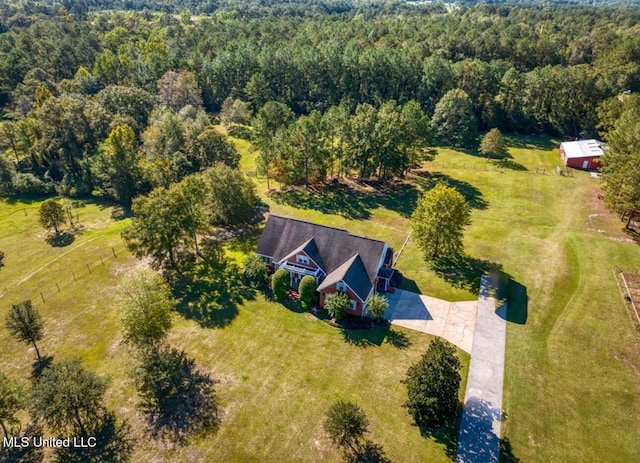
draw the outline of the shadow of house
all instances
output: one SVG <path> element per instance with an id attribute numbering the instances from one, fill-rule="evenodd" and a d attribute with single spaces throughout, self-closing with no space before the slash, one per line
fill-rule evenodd
<path id="1" fill-rule="evenodd" d="M 255 289 L 246 286 L 243 280 L 242 273 L 239 267 L 225 256 L 220 249 L 209 252 L 187 272 L 183 278 L 174 286 L 174 296 L 178 301 L 177 311 L 186 318 L 197 321 L 204 328 L 221 328 L 230 324 L 238 316 L 238 305 L 245 300 L 254 300 L 256 293 Z"/>

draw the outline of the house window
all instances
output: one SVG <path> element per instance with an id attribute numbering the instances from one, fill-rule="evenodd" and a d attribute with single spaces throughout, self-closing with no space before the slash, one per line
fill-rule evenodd
<path id="1" fill-rule="evenodd" d="M 299 263 L 306 265 L 309 265 L 309 260 L 308 256 L 302 254 L 298 254 L 297 256 L 296 254 L 296 262 Z"/>
<path id="2" fill-rule="evenodd" d="M 349 309 L 353 311 L 356 311 L 357 309 L 357 302 L 355 300 L 351 300 L 350 298 L 349 303 Z"/>
<path id="3" fill-rule="evenodd" d="M 346 292 L 347 289 L 345 283 L 341 281 L 339 282 L 338 282 L 336 286 L 336 290 L 339 292 Z"/>

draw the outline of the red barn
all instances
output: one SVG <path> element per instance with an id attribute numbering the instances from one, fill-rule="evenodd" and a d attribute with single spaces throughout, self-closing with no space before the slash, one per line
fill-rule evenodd
<path id="1" fill-rule="evenodd" d="M 604 151 L 608 148 L 602 142 L 593 139 L 589 140 L 581 140 L 561 143 L 560 148 L 560 154 L 563 160 L 565 166 L 577 169 L 588 170 L 598 169 L 600 166 L 600 157 L 604 155 Z"/>

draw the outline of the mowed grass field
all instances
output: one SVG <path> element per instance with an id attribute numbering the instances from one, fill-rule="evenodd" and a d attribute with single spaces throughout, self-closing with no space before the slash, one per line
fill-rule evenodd
<path id="1" fill-rule="evenodd" d="M 598 181 L 579 171 L 572 177 L 556 176 L 557 146 L 551 139 L 510 139 L 513 167 L 527 170 L 499 169 L 482 159 L 450 149 L 440 149 L 436 158 L 406 180 L 387 187 L 346 183 L 313 190 L 293 189 L 280 191 L 275 181 L 266 195 L 266 179 L 253 177 L 271 212 L 344 228 L 358 234 L 385 240 L 398 250 L 409 233 L 409 217 L 419 194 L 438 180 L 457 187 L 472 205 L 472 220 L 465 236 L 467 263 L 496 262 L 514 279 L 513 293 L 519 297 L 511 307 L 507 335 L 503 436 L 513 458 L 523 462 L 556 461 L 636 461 L 640 456 L 640 437 L 636 419 L 640 414 L 640 334 L 634 329 L 612 275 L 613 264 L 628 270 L 640 269 L 640 247 L 621 231 L 622 222 L 603 209 Z M 214 376 L 224 418 L 217 434 L 178 448 L 145 439 L 140 416 L 135 412 L 136 394 L 128 375 L 132 362 L 121 344 L 113 295 L 122 274 L 137 263 L 124 253 L 101 264 L 99 257 L 123 246 L 118 235 L 127 221 L 112 221 L 109 207 L 88 204 L 78 212 L 84 229 L 68 247 L 53 248 L 44 242 L 45 234 L 37 224 L 37 203 L 0 202 L 0 249 L 7 253 L 6 266 L 0 270 L 0 315 L 3 319 L 11 303 L 31 296 L 48 323 L 42 350 L 58 359 L 81 355 L 88 366 L 111 378 L 108 405 L 129 420 L 138 439 L 134 461 L 235 461 L 340 462 L 341 456 L 322 431 L 323 413 L 338 398 L 358 401 L 372 422 L 369 436 L 393 462 L 451 461 L 455 453 L 455 436 L 448 432 L 422 437 L 401 406 L 406 394 L 401 380 L 407 367 L 424 352 L 431 337 L 399 329 L 410 345 L 403 350 L 389 343 L 389 333 L 382 329 L 348 336 L 302 312 L 266 301 L 258 294 L 230 309 L 230 323 L 221 328 L 204 328 L 177 315 L 169 342 L 183 348 Z M 473 271 L 430 270 L 410 239 L 397 265 L 405 276 L 404 286 L 437 297 L 455 300 L 473 299 Z M 0 370 L 27 383 L 33 351 L 15 342 L 0 327 Z M 256 154 L 246 141 L 234 140 L 243 155 L 241 169 L 254 175 Z M 89 262 L 96 265 L 76 283 L 64 273 Z M 37 300 L 41 287 L 54 294 L 45 304 Z M 55 279 L 71 281 L 56 295 Z M 231 257 L 241 261 L 243 253 L 235 248 Z M 466 377 L 469 357 L 461 353 Z"/>
<path id="2" fill-rule="evenodd" d="M 502 168 L 481 158 L 450 149 L 439 149 L 436 159 L 398 185 L 386 189 L 384 193 L 370 191 L 376 198 L 365 198 L 351 191 L 341 194 L 324 191 L 309 195 L 298 192 L 284 195 L 274 192 L 265 199 L 273 212 L 349 229 L 353 232 L 386 240 L 398 250 L 410 227 L 409 216 L 418 195 L 436 179 L 457 187 L 466 197 L 472 208 L 472 219 L 465 235 L 466 263 L 495 262 L 514 280 L 509 290 L 513 297 L 508 325 L 504 401 L 505 420 L 502 427 L 505 448 L 512 459 L 527 462 L 566 462 L 639 461 L 640 455 L 640 335 L 623 303 L 612 273 L 613 265 L 629 271 L 640 271 L 640 247 L 634 237 L 625 233 L 618 217 L 604 209 L 599 181 L 585 172 L 574 172 L 572 177 L 558 176 L 555 169 L 560 163 L 555 140 L 533 137 L 514 137 L 508 140 L 512 161 Z M 447 269 L 437 273 L 427 267 L 414 243 L 410 240 L 397 266 L 410 281 L 408 287 L 433 296 L 456 300 L 473 298 L 468 273 Z M 252 158 L 257 154 L 246 151 L 243 159 L 245 170 L 254 170 Z M 266 191 L 265 179 L 258 179 L 259 190 Z M 367 191 L 371 187 L 359 185 L 355 191 Z M 271 189 L 279 187 L 272 180 Z"/>
<path id="3" fill-rule="evenodd" d="M 0 317 L 3 321 L 12 304 L 31 298 L 45 320 L 45 337 L 39 344 L 42 353 L 56 361 L 73 357 L 82 357 L 85 366 L 108 378 L 107 405 L 130 423 L 135 443 L 134 462 L 162 461 L 173 462 L 285 461 L 289 462 L 342 461 L 342 454 L 328 439 L 322 428 L 325 410 L 337 399 L 353 400 L 362 406 L 371 422 L 368 438 L 380 446 L 392 461 L 448 461 L 455 449 L 455 432 L 444 431 L 430 437 L 422 437 L 401 404 L 406 400 L 405 388 L 400 382 L 409 366 L 423 354 L 432 338 L 418 333 L 388 328 L 345 333 L 290 305 L 269 302 L 256 292 L 240 304 L 224 309 L 225 328 L 205 328 L 176 314 L 169 342 L 176 347 L 184 348 L 203 370 L 210 372 L 215 379 L 222 419 L 219 431 L 182 448 L 151 440 L 143 433 L 144 421 L 136 410 L 137 398 L 130 374 L 133 365 L 131 354 L 121 342 L 118 310 L 113 306 L 118 284 L 127 271 L 140 264 L 123 250 L 120 232 L 129 220 L 112 220 L 112 207 L 88 203 L 75 210 L 80 223 L 73 242 L 63 247 L 53 247 L 45 241 L 48 233 L 39 227 L 37 211 L 42 201 L 13 199 L 0 201 L 0 249 L 6 251 L 5 266 L 0 269 Z M 33 348 L 13 340 L 2 324 L 0 328 L 0 370 L 28 388 L 34 354 Z M 465 379 L 469 356 L 460 352 Z M 240 261 L 237 249 L 229 254 Z M 400 338 L 402 346 L 388 341 Z"/>

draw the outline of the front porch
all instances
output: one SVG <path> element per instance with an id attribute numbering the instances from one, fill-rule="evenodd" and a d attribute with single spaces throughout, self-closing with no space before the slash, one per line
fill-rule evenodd
<path id="1" fill-rule="evenodd" d="M 316 269 L 310 268 L 303 265 L 291 263 L 287 261 L 281 264 L 279 268 L 286 270 L 290 275 L 290 287 L 297 291 L 300 282 L 304 276 L 312 276 L 318 284 L 322 273 L 322 270 L 318 268 Z"/>

